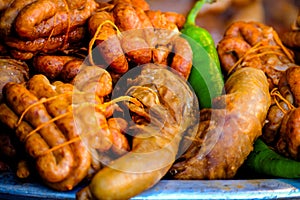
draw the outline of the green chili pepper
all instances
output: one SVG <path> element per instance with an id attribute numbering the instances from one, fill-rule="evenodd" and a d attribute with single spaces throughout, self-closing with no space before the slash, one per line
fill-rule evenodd
<path id="1" fill-rule="evenodd" d="M 220 65 L 218 54 L 215 46 L 214 41 L 211 35 L 207 30 L 196 25 L 195 21 L 198 13 L 202 7 L 206 3 L 211 3 L 211 0 L 199 0 L 195 4 L 188 14 L 187 19 L 182 30 L 181 29 L 182 36 L 188 40 L 190 44 L 193 51 L 193 66 L 189 78 L 189 82 L 193 88 L 199 100 L 200 107 L 205 108 L 211 107 L 212 99 L 222 94 L 224 83 L 223 77 Z"/>
<path id="2" fill-rule="evenodd" d="M 290 159 L 279 154 L 267 146 L 261 139 L 257 139 L 254 144 L 254 149 L 250 154 L 245 162 L 245 166 L 257 173 L 272 176 L 284 178 L 300 178 L 300 162 Z"/>

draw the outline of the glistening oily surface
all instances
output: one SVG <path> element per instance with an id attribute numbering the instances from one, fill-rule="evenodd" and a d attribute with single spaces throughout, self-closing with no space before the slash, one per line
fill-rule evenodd
<path id="1" fill-rule="evenodd" d="M 189 137 L 183 137 L 183 141 L 180 145 L 176 144 L 177 137 L 172 137 L 175 135 L 180 138 L 183 134 L 180 129 L 176 130 L 176 134 L 170 135 L 166 138 L 161 138 L 159 145 L 155 146 L 158 150 L 148 153 L 148 144 L 137 150 L 137 152 L 130 152 L 129 145 L 124 141 L 119 143 L 115 141 L 111 143 L 109 132 L 113 132 L 118 134 L 120 140 L 126 138 L 119 135 L 121 133 L 130 138 L 136 136 L 138 142 L 133 144 L 141 144 L 140 141 L 153 137 L 157 137 L 156 132 L 169 132 L 168 123 L 173 122 L 178 125 L 184 124 L 189 120 L 182 116 L 192 116 L 193 111 L 189 114 L 180 116 L 175 116 L 172 111 L 174 107 L 171 106 L 177 101 L 167 104 L 161 100 L 172 98 L 172 95 L 181 97 L 173 87 L 172 81 L 168 81 L 174 77 L 164 70 L 159 73 L 158 77 L 165 76 L 162 74 L 167 73 L 167 78 L 161 80 L 171 83 L 169 88 L 164 87 L 165 83 L 161 85 L 155 82 L 153 87 L 150 86 L 153 82 L 150 75 L 148 83 L 148 77 L 136 68 L 132 68 L 122 64 L 126 68 L 110 67 L 110 72 L 113 77 L 109 77 L 108 73 L 103 70 L 88 69 L 87 73 L 80 76 L 83 81 L 83 86 L 80 90 L 84 96 L 75 97 L 78 95 L 76 94 L 72 96 L 75 101 L 73 111 L 65 110 L 71 113 L 74 111 L 77 116 L 77 131 L 80 132 L 80 137 L 89 148 L 89 153 L 92 153 L 94 161 L 99 161 L 109 165 L 112 159 L 116 159 L 125 153 L 130 153 L 131 157 L 135 158 L 140 158 L 145 161 L 149 161 L 149 165 L 145 162 L 144 165 L 124 165 L 120 164 L 110 165 L 116 169 L 121 169 L 125 174 L 129 172 L 137 172 L 141 173 L 146 172 L 156 172 L 154 171 L 165 172 L 160 170 L 173 162 L 174 152 L 179 148 L 179 153 L 175 155 L 176 160 L 183 153 L 185 149 L 190 148 L 192 139 L 194 142 L 193 132 L 188 131 Z M 195 198 L 199 199 L 216 198 L 220 199 L 225 198 L 254 198 L 275 197 L 298 196 L 298 189 L 297 180 L 285 181 L 287 180 L 275 180 L 271 179 L 267 180 L 261 179 L 262 180 L 216 181 L 182 181 L 178 180 L 174 181 L 166 180 L 162 180 L 153 188 L 133 198 L 168 198 L 172 197 L 179 198 Z M 37 180 L 23 180 L 20 182 L 7 178 L 11 182 L 2 187 L 4 192 L 2 198 L 9 198 L 8 195 L 15 193 L 19 194 L 27 199 L 30 196 L 35 196 L 38 190 L 40 199 L 44 196 L 53 198 L 58 193 L 56 197 L 65 199 L 70 198 L 74 198 L 76 192 L 87 183 L 85 182 L 74 188 L 71 192 L 55 192 L 42 185 L 43 181 Z M 126 58 L 139 64 L 144 68 L 149 69 L 148 65 L 149 59 L 149 47 L 145 43 L 151 44 L 151 42 L 139 37 L 137 41 L 135 36 L 140 36 L 140 32 L 135 33 L 124 35 L 121 39 L 122 43 L 121 50 L 126 52 Z M 166 69 L 174 68 L 185 77 L 187 77 L 190 65 L 185 56 L 187 52 L 182 52 L 176 51 L 185 48 L 180 48 L 181 39 L 178 36 L 171 46 L 178 46 L 174 49 L 165 48 L 157 48 L 161 51 L 156 51 L 156 61 L 162 62 Z M 43 49 L 37 49 L 33 52 L 27 52 L 29 46 L 24 47 L 26 42 L 18 40 L 20 38 L 12 38 L 7 43 L 11 49 L 11 54 L 22 59 L 29 59 L 37 53 L 44 50 Z M 73 176 L 77 174 L 74 170 L 72 176 L 68 176 L 61 184 L 53 184 L 45 182 L 51 187 L 61 189 L 64 184 L 69 188 L 74 187 L 69 185 L 70 181 L 76 184 L 80 180 L 79 176 Z M 47 41 L 57 40 L 61 42 L 56 44 L 64 46 L 61 50 L 68 47 L 66 34 L 55 37 L 56 34 L 60 34 L 60 27 L 50 32 L 53 37 L 50 36 Z M 162 152 L 166 152 L 166 150 L 172 153 L 171 159 L 165 159 L 158 165 L 151 165 L 150 157 L 158 156 L 158 160 L 161 159 Z M 202 148 L 199 154 L 199 158 L 204 157 L 211 152 L 211 148 L 213 148 L 219 137 L 218 132 L 215 138 L 218 138 L 210 142 L 209 148 Z M 82 27 L 78 29 L 71 29 L 75 31 L 70 33 L 70 35 L 80 33 L 77 37 L 69 37 L 70 41 L 75 43 L 84 35 Z M 73 13 L 72 9 L 81 7 L 80 1 L 74 4 L 70 4 L 69 11 L 62 4 L 63 13 Z M 72 144 L 79 141 L 76 135 L 68 135 L 72 139 L 68 146 L 73 146 L 77 151 L 77 156 L 80 151 L 79 147 Z M 106 90 L 96 91 L 97 85 L 92 77 L 96 79 L 100 76 L 101 83 L 111 83 L 98 86 L 103 88 L 104 85 Z M 109 103 L 102 105 L 104 99 L 107 103 L 106 94 L 112 92 L 112 99 L 114 106 L 110 106 Z M 102 54 L 108 55 L 113 46 L 111 41 L 102 51 Z M 105 108 L 109 108 L 118 110 L 118 106 L 121 107 L 125 113 L 125 119 L 121 119 L 124 115 L 119 111 L 110 113 L 111 110 L 107 109 L 105 113 Z M 78 119 L 85 118 L 85 116 L 90 116 L 91 112 L 95 116 L 94 120 L 88 117 L 84 120 L 93 126 L 82 123 Z M 48 83 L 44 82 L 43 78 L 39 77 L 37 79 L 42 80 L 42 85 L 49 87 L 52 92 L 55 87 Z M 176 52 L 177 57 L 170 56 L 172 58 L 177 58 L 166 63 L 165 57 L 169 57 L 170 52 L 172 54 Z M 102 121 L 107 121 L 108 128 L 96 126 Z M 102 58 L 95 53 L 92 59 L 102 62 Z M 27 88 L 29 91 L 42 92 L 35 88 L 33 83 L 31 87 Z M 141 87 L 135 87 L 132 83 L 147 83 Z M 131 80 L 131 85 L 127 85 L 127 80 L 124 80 L 126 76 Z M 105 139 L 94 137 L 98 133 L 103 135 Z M 51 49 L 50 46 L 42 45 L 45 51 Z M 178 63 L 187 64 L 182 68 L 178 67 Z M 118 73 L 126 73 L 122 78 L 118 77 Z M 138 193 L 140 190 L 132 186 L 132 190 Z M 22 29 L 21 23 L 18 23 L 18 32 Z M 97 154 L 94 154 L 93 148 L 99 148 Z M 116 61 L 116 58 L 112 57 L 112 61 L 106 60 L 108 63 Z M 3 174 L 4 177 L 9 176 L 13 178 L 14 175 L 9 174 Z M 157 176 L 155 182 L 159 180 L 163 173 Z M 51 103 L 47 104 L 47 110 L 50 111 Z M 64 99 L 64 97 L 59 97 L 55 102 Z M 124 30 L 131 27 L 120 26 Z M 176 36 L 178 30 L 173 30 L 175 34 L 171 36 Z M 121 181 L 112 178 L 113 181 L 120 183 Z M 86 91 L 85 88 L 92 88 L 92 91 Z M 79 129 L 81 125 L 85 126 L 84 130 Z M 97 103 L 102 102 L 96 107 L 94 107 L 95 102 Z M 131 46 L 135 46 L 135 50 L 131 51 Z M 57 90 L 53 93 L 49 93 L 49 97 L 57 92 Z M 80 165 L 77 165 L 77 170 L 83 172 L 79 168 Z M 89 12 L 84 11 L 83 14 L 89 15 Z M 256 197 L 251 196 L 255 190 Z M 62 75 L 53 74 L 56 78 Z M 124 89 L 122 90 L 117 90 L 117 86 Z M 114 118 L 109 120 L 106 119 L 108 116 Z M 86 79 L 88 87 L 84 87 Z M 83 160 L 79 157 L 73 157 L 76 159 Z M 49 148 L 46 152 L 53 152 Z M 102 153 L 110 149 L 109 153 Z M 193 189 L 189 186 L 193 182 Z M 50 177 L 43 176 L 51 181 Z M 65 77 L 65 80 L 71 79 L 69 77 Z M 59 22 L 59 16 L 58 20 L 54 19 L 55 22 Z M 98 38 L 97 44 L 102 38 Z M 48 37 L 49 32 L 44 34 Z M 138 132 L 131 128 L 135 127 Z M 64 18 L 70 20 L 71 18 L 66 17 Z M 142 80 L 136 77 L 143 77 Z M 28 35 L 26 39 L 31 39 Z M 14 94 L 18 94 L 15 89 Z M 21 187 L 11 187 L 17 185 Z M 103 68 L 107 69 L 106 64 Z M 53 115 L 59 115 L 59 112 Z M 144 183 L 139 182 L 141 186 Z M 66 22 L 64 26 L 68 26 Z M 63 74 L 67 74 L 66 70 Z M 95 138 L 94 142 L 91 138 Z M 199 195 L 199 187 L 201 192 Z M 88 61 L 91 61 L 90 56 Z M 184 109 L 189 111 L 189 108 Z M 137 157 L 133 154 L 138 154 Z M 20 45 L 16 46 L 18 42 Z M 86 61 L 83 65 L 88 63 Z M 160 65 L 155 64 L 156 67 Z M 111 91 L 113 86 L 115 88 Z M 53 112 L 58 111 L 54 109 Z M 31 193 L 31 188 L 33 189 Z M 147 41 L 146 43 L 142 42 Z"/>
<path id="2" fill-rule="evenodd" d="M 197 99 L 193 91 L 186 81 L 184 73 L 176 68 L 171 61 L 171 67 L 162 64 L 154 63 L 147 63 L 128 70 L 122 77 L 115 82 L 112 94 L 111 102 L 120 102 L 119 106 L 122 107 L 122 118 L 126 120 L 128 127 L 124 133 L 132 137 L 132 150 L 120 156 L 113 160 L 115 155 L 105 151 L 101 152 L 96 155 L 106 166 L 98 172 L 92 179 L 90 185 L 78 193 L 80 200 L 87 189 L 95 198 L 129 198 L 137 195 L 145 190 L 149 189 L 163 178 L 177 158 L 189 147 L 198 128 L 199 118 L 199 107 Z M 135 35 L 139 35 L 139 38 L 147 39 L 150 33 L 152 40 L 156 40 L 160 43 L 172 43 L 182 37 L 177 32 L 161 29 L 141 29 L 122 32 L 118 37 L 125 38 L 129 38 Z M 80 119 L 86 118 L 74 109 L 74 115 L 76 122 L 78 119 L 80 129 L 89 130 L 80 136 L 91 151 L 96 148 L 102 138 L 97 138 L 97 133 L 103 133 L 103 126 L 88 123 L 82 123 Z M 97 87 L 86 87 L 82 82 L 81 73 L 79 73 L 74 82 L 76 88 L 87 88 L 89 93 L 97 93 Z M 191 60 L 190 56 L 186 58 L 186 53 L 176 49 L 173 53 L 171 48 L 168 50 L 174 54 L 173 59 L 181 60 L 185 63 Z M 214 140 L 208 140 L 207 145 L 203 152 L 204 156 L 211 150 L 218 139 L 216 136 Z M 95 50 L 103 49 L 107 45 L 107 41 L 111 39 L 115 41 L 115 38 L 111 37 L 104 42 L 99 44 Z M 91 78 L 88 78 L 86 84 L 90 86 L 94 75 L 101 77 L 103 73 L 98 74 L 95 72 Z M 125 51 L 126 56 L 130 52 L 138 51 L 140 49 L 132 48 Z M 94 51 L 88 59 L 92 60 L 98 55 Z M 73 96 L 73 102 L 78 102 L 76 92 Z M 144 46 L 144 50 L 156 48 L 152 46 Z M 133 185 L 131 184 L 139 181 L 139 185 Z M 96 107 L 94 116 L 97 116 L 97 107 Z M 113 113 L 112 118 L 118 118 Z M 91 91 L 90 88 L 95 88 L 95 91 Z M 91 67 L 87 66 L 82 71 L 86 69 Z M 99 121 L 96 119 L 89 122 Z M 162 37 L 166 35 L 170 38 Z M 79 83 L 77 87 L 77 79 Z M 84 126 L 88 124 L 88 128 Z"/>
<path id="3" fill-rule="evenodd" d="M 128 107 L 130 111 L 147 118 L 149 122 L 143 128 L 140 123 L 135 125 L 138 132 L 128 132 L 129 136 L 135 136 L 138 145 L 140 140 L 147 141 L 155 138 L 153 145 L 157 145 L 156 149 L 142 148 L 127 153 L 134 164 L 138 160 L 142 160 L 141 165 L 132 165 L 127 168 L 123 165 L 116 162 L 112 165 L 109 164 L 109 160 L 115 159 L 114 155 L 105 154 L 101 152 L 97 155 L 93 154 L 99 162 L 106 164 L 115 169 L 121 170 L 125 172 L 138 173 L 151 172 L 167 168 L 188 148 L 195 134 L 195 128 L 198 123 L 198 119 L 199 105 L 192 89 L 184 78 L 176 71 L 172 68 L 165 65 L 151 64 L 145 64 L 141 66 L 131 69 L 120 79 L 115 84 L 115 90 L 112 91 L 112 101 L 120 102 L 123 106 Z M 104 69 L 89 66 L 83 62 L 81 72 L 77 76 L 74 82 L 75 90 L 72 97 L 73 107 L 73 116 L 76 122 L 76 130 L 84 134 L 79 137 L 84 141 L 86 146 L 90 149 L 102 142 L 102 138 L 92 137 L 89 134 L 96 134 L 102 131 L 97 117 L 95 103 L 98 97 L 105 94 L 104 85 L 99 85 L 99 80 L 108 78 L 107 73 Z M 171 32 L 168 30 L 156 29 L 155 36 L 163 42 L 167 43 L 173 41 L 175 37 L 180 37 L 177 32 Z M 39 83 L 44 88 L 48 88 L 49 95 L 53 93 L 48 81 L 42 76 L 35 76 L 28 83 Z M 148 111 L 141 111 L 138 103 L 125 98 L 129 96 L 136 98 Z M 210 150 L 216 141 L 211 141 L 210 145 L 203 152 L 204 157 Z M 35 84 L 29 84 L 32 91 L 41 92 Z M 172 52 L 180 59 L 186 60 L 186 58 L 178 52 Z M 134 124 L 128 112 L 127 123 Z M 188 136 L 181 144 L 180 141 L 183 135 Z M 162 35 L 172 35 L 167 41 Z M 161 132 L 167 132 L 173 130 L 166 135 L 161 136 Z M 29 185 L 34 188 L 39 189 L 40 185 Z M 110 92 L 112 86 L 108 86 L 106 93 Z M 166 171 L 159 176 L 155 183 L 165 174 Z M 126 37 L 127 32 L 123 32 L 121 37 Z M 97 57 L 97 52 L 93 52 L 93 58 Z M 172 155 L 162 156 L 163 152 Z M 133 35 L 133 31 L 129 31 L 129 35 Z M 153 163 L 153 156 L 157 157 Z M 92 59 L 89 56 L 86 61 Z M 139 49 L 128 49 L 130 51 Z M 47 183 L 55 188 L 51 183 Z M 104 83 L 110 83 L 109 80 Z M 95 116 L 94 120 L 91 116 Z M 92 138 L 92 142 L 88 139 Z"/>

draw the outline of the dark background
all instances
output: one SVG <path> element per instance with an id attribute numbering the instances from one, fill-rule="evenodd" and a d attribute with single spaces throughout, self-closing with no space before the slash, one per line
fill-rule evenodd
<path id="1" fill-rule="evenodd" d="M 210 5 L 204 6 L 197 19 L 197 25 L 202 26 L 211 32 L 216 44 L 221 39 L 228 25 L 234 21 L 240 20 L 249 21 L 258 21 L 273 27 L 279 34 L 279 35 L 288 30 L 292 22 L 296 19 L 300 5 L 300 1 L 298 0 L 224 0 L 217 0 L 217 2 Z M 184 14 L 186 15 L 189 10 L 193 5 L 196 0 L 146 0 L 150 5 L 152 10 L 172 11 Z"/>

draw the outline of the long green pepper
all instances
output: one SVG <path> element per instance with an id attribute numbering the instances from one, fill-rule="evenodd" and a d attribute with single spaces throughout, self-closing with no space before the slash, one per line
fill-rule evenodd
<path id="1" fill-rule="evenodd" d="M 195 4 L 188 14 L 187 19 L 182 30 L 181 29 L 182 36 L 188 40 L 190 44 L 193 51 L 193 66 L 189 78 L 189 82 L 193 88 L 199 100 L 200 107 L 205 108 L 210 108 L 212 105 L 212 99 L 222 94 L 224 83 L 223 77 L 220 65 L 218 54 L 215 46 L 214 41 L 211 35 L 207 30 L 196 25 L 195 21 L 198 14 L 202 7 L 206 3 L 211 3 L 211 0 L 199 0 Z"/>
<path id="2" fill-rule="evenodd" d="M 300 178 L 300 162 L 295 160 L 290 159 L 279 154 L 273 150 L 271 149 L 270 149 L 260 138 L 255 141 L 254 145 L 254 149 L 250 154 L 245 162 L 246 167 L 247 167 L 255 172 L 276 177 L 285 178 Z"/>

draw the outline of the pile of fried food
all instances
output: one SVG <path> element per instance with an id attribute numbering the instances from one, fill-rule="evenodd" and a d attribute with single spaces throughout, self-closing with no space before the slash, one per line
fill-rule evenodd
<path id="1" fill-rule="evenodd" d="M 0 171 L 15 170 L 18 178 L 26 178 L 34 174 L 46 185 L 56 190 L 63 191 L 71 190 L 83 181 L 88 181 L 88 186 L 77 192 L 77 199 L 108 198 L 130 198 L 153 186 L 167 174 L 175 179 L 228 179 L 233 178 L 252 150 L 254 141 L 262 135 L 263 140 L 285 156 L 300 160 L 298 128 L 300 97 L 300 88 L 297 81 L 300 75 L 300 67 L 295 63 L 292 48 L 300 48 L 296 42 L 299 37 L 299 22 L 292 31 L 293 37 L 288 36 L 280 38 L 272 27 L 256 22 L 234 22 L 226 31 L 217 48 L 225 80 L 225 93 L 213 100 L 213 107 L 199 110 L 197 99 L 186 83 L 191 72 L 193 52 L 189 44 L 179 33 L 185 22 L 185 16 L 172 12 L 152 11 L 145 0 L 115 0 L 105 3 L 100 3 L 93 0 L 10 0 L 0 5 L 1 14 L 0 23 L 1 44 L 0 73 L 0 118 L 2 129 L 7 131 L 0 133 Z M 126 84 L 119 86 L 118 82 L 132 69 L 138 69 L 138 75 L 134 79 L 128 78 Z M 165 66 L 170 66 L 176 73 L 170 72 Z M 114 99 L 114 90 L 121 94 Z M 187 140 L 188 146 L 181 144 Z"/>

